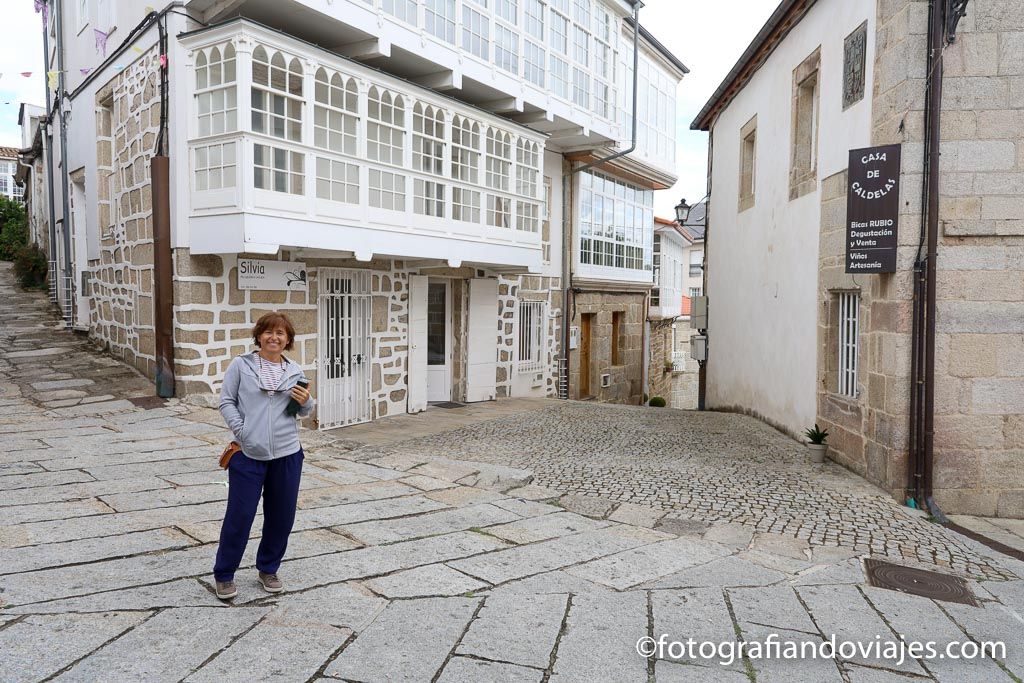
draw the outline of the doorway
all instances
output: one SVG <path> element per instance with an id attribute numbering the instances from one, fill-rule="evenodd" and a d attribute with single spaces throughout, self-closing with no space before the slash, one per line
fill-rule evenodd
<path id="1" fill-rule="evenodd" d="M 452 288 L 450 280 L 432 279 L 428 281 L 427 302 L 426 340 L 427 344 L 427 401 L 432 402 L 446 402 L 452 400 L 453 341 L 452 336 Z"/>
<path id="2" fill-rule="evenodd" d="M 579 348 L 580 358 L 580 383 L 579 398 L 592 398 L 591 373 L 592 375 L 591 350 L 591 344 L 593 321 L 594 313 L 588 313 L 581 316 Z"/>
<path id="3" fill-rule="evenodd" d="M 318 357 L 317 376 L 318 418 L 320 430 L 365 422 L 370 419 L 369 373 L 370 365 L 370 280 L 368 271 L 321 268 L 318 275 Z"/>

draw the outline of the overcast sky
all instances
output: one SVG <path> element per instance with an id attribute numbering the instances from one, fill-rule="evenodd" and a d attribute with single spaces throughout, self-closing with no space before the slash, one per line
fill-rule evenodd
<path id="1" fill-rule="evenodd" d="M 671 218 L 674 205 L 684 196 L 692 205 L 706 192 L 706 134 L 689 130 L 689 124 L 777 5 L 777 0 L 648 0 L 640 14 L 641 22 L 691 70 L 683 80 L 678 91 L 678 141 L 677 158 L 679 182 L 670 190 L 656 193 L 655 208 L 658 215 Z M 17 124 L 19 102 L 44 104 L 45 77 L 43 71 L 41 19 L 34 11 L 32 0 L 2 0 L 4 7 L 0 29 L 0 145 L 20 146 L 20 134 Z M 31 78 L 21 77 L 21 72 L 33 71 Z"/>

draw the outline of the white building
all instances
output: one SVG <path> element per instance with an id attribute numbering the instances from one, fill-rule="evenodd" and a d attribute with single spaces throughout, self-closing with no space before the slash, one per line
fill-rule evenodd
<path id="1" fill-rule="evenodd" d="M 22 199 L 23 188 L 16 182 L 14 177 L 17 172 L 18 164 L 18 149 L 11 147 L 0 147 L 0 195 L 7 197 L 9 199 Z"/>
<path id="2" fill-rule="evenodd" d="M 796 436 L 815 423 L 829 431 L 829 457 L 889 490 L 900 502 L 912 496 L 919 506 L 967 514 L 1024 517 L 1024 482 L 1010 473 L 1021 472 L 1024 432 L 1016 428 L 1024 413 L 1024 322 L 1022 240 L 1024 233 L 1024 117 L 1022 43 L 1021 0 L 932 3 L 910 0 L 783 0 L 691 125 L 711 133 L 707 250 L 708 342 L 706 405 L 754 414 Z M 863 208 L 868 202 L 891 202 L 882 208 Z"/>
<path id="3" fill-rule="evenodd" d="M 155 210 L 162 192 L 150 182 L 149 159 L 160 146 L 169 159 L 170 248 L 173 254 L 173 369 L 178 394 L 214 392 L 231 357 L 245 350 L 252 322 L 268 309 L 284 310 L 295 320 L 299 338 L 293 356 L 315 376 L 320 427 L 339 426 L 399 412 L 418 412 L 432 401 L 477 401 L 512 395 L 553 395 L 558 393 L 565 272 L 603 282 L 649 287 L 651 234 L 641 217 L 652 209 L 652 190 L 674 183 L 670 126 L 675 116 L 675 90 L 684 69 L 644 30 L 641 41 L 639 145 L 635 153 L 591 172 L 568 175 L 572 201 L 563 210 L 563 178 L 575 163 L 598 159 L 630 144 L 634 7 L 619 0 L 499 0 L 495 2 L 386 0 L 185 2 L 185 8 L 146 16 L 135 4 L 80 0 L 63 15 L 64 88 L 71 93 L 67 162 L 72 230 L 73 321 L 121 356 L 154 373 L 160 364 L 155 317 L 167 306 L 154 256 Z M 579 188 L 605 201 L 599 219 L 585 218 L 590 241 L 581 239 Z M 573 246 L 572 268 L 563 261 L 563 234 Z M 106 33 L 107 55 L 98 53 L 94 30 Z M 162 97 L 171 114 L 161 122 Z"/>

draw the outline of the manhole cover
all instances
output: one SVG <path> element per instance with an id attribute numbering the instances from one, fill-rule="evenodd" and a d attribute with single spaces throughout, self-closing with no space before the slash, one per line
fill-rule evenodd
<path id="1" fill-rule="evenodd" d="M 977 601 L 962 578 L 937 572 L 904 566 L 868 557 L 865 561 L 865 570 L 871 586 L 898 591 L 932 599 L 965 604 L 977 607 Z"/>
<path id="2" fill-rule="evenodd" d="M 439 408 L 450 409 L 465 407 L 465 404 L 460 403 L 456 402 L 438 402 L 436 403 L 431 403 L 430 406 Z"/>
<path id="3" fill-rule="evenodd" d="M 132 403 L 138 407 L 147 410 L 163 407 L 166 402 L 166 399 L 156 396 L 144 396 L 140 397 L 132 397 L 127 399 Z"/>

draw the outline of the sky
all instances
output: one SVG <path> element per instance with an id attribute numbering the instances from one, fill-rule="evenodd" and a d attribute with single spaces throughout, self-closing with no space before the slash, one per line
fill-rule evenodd
<path id="1" fill-rule="evenodd" d="M 657 215 L 668 218 L 674 215 L 673 208 L 682 197 L 693 205 L 706 193 L 707 133 L 689 131 L 690 123 L 778 4 L 776 0 L 648 0 L 640 12 L 641 23 L 691 70 L 679 86 L 677 104 L 677 174 L 680 180 L 672 189 L 655 193 L 655 210 Z M 21 101 L 43 105 L 45 101 L 45 83 L 40 15 L 34 13 L 32 0 L 2 0 L 4 9 L 0 31 L 0 146 L 20 146 L 20 132 L 17 125 L 18 106 Z M 33 71 L 31 78 L 22 77 L 21 72 Z"/>

